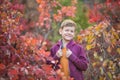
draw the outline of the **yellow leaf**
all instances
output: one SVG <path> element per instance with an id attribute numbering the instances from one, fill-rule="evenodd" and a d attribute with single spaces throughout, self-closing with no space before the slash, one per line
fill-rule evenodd
<path id="1" fill-rule="evenodd" d="M 119 55 L 120 53 L 120 48 L 117 48 L 117 51 Z"/>
<path id="2" fill-rule="evenodd" d="M 1 15 L 2 18 L 6 18 L 7 17 L 7 13 L 6 12 L 2 12 Z"/>
<path id="3" fill-rule="evenodd" d="M 86 48 L 88 50 L 92 49 L 92 45 L 87 45 Z"/>
<path id="4" fill-rule="evenodd" d="M 77 39 L 81 44 L 82 40 L 82 37 L 83 36 L 79 35 L 78 34 Z"/>
<path id="5" fill-rule="evenodd" d="M 115 37 L 114 39 L 111 39 L 111 43 L 114 45 L 115 45 L 116 41 Z"/>
<path id="6" fill-rule="evenodd" d="M 100 67 L 100 72 L 103 76 L 104 73 L 103 69 L 104 68 Z"/>
<path id="7" fill-rule="evenodd" d="M 102 65 L 105 69 L 108 65 L 109 60 L 107 59 L 103 61 Z"/>
<path id="8" fill-rule="evenodd" d="M 92 43 L 95 38 L 93 33 L 92 33 L 88 35 L 87 38 L 87 42 L 88 44 Z"/>
<path id="9" fill-rule="evenodd" d="M 110 54 L 111 50 L 110 45 L 107 49 L 107 50 Z"/>
<path id="10" fill-rule="evenodd" d="M 99 80 L 104 80 L 104 77 L 100 76 Z"/>
<path id="11" fill-rule="evenodd" d="M 112 78 L 112 74 L 109 72 L 107 72 L 108 76 L 109 76 L 110 80 L 114 80 Z"/>
<path id="12" fill-rule="evenodd" d="M 114 31 L 112 31 L 112 33 L 115 39 L 119 39 L 119 38 L 118 34 Z"/>
<path id="13" fill-rule="evenodd" d="M 96 32 L 97 31 L 100 31 L 102 28 L 102 24 L 99 24 L 99 25 L 95 27 Z"/>

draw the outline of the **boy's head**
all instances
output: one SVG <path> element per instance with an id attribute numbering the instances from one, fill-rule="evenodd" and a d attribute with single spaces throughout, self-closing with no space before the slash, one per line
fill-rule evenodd
<path id="1" fill-rule="evenodd" d="M 76 27 L 76 23 L 72 20 L 71 19 L 67 19 L 65 20 L 61 23 L 61 24 L 60 28 L 69 27 L 67 26 L 72 27 Z"/>
<path id="2" fill-rule="evenodd" d="M 64 20 L 61 24 L 59 31 L 59 32 L 62 37 L 62 39 L 66 40 L 64 41 L 69 41 L 73 39 L 75 35 L 75 32 L 76 24 L 73 20 L 67 19 L 68 20 Z"/>

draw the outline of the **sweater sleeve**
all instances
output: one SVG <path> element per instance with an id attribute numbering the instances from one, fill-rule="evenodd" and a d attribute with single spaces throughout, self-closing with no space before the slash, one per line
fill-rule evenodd
<path id="1" fill-rule="evenodd" d="M 56 54 L 57 51 L 55 51 L 55 47 L 52 47 L 50 50 L 50 56 L 55 60 L 59 60 L 59 58 Z"/>
<path id="2" fill-rule="evenodd" d="M 78 50 L 78 54 L 80 54 L 76 56 L 74 53 L 70 55 L 69 59 L 73 62 L 76 67 L 81 70 L 84 71 L 87 69 L 88 65 L 88 61 L 86 57 L 86 55 L 84 49 L 80 46 L 75 47 L 79 49 L 76 50 Z"/>

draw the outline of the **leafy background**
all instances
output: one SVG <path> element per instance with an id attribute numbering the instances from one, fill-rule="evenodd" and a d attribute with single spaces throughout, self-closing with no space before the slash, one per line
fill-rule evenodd
<path id="1" fill-rule="evenodd" d="M 120 15 L 119 17 L 120 11 L 120 1 L 118 0 L 29 0 L 18 0 L 20 1 L 14 0 L 0 0 L 0 80 L 54 80 L 58 80 L 65 79 L 64 74 L 59 70 L 55 71 L 53 66 L 56 66 L 55 61 L 50 57 L 49 56 L 50 51 L 49 53 L 50 48 L 56 41 L 60 39 L 60 37 L 58 33 L 58 31 L 60 24 L 64 19 L 69 18 L 73 19 L 77 24 L 76 38 L 75 39 L 78 44 L 80 44 L 84 46 L 89 61 L 89 65 L 88 70 L 84 72 L 85 80 L 119 80 L 120 78 Z M 49 62 L 50 59 L 53 62 Z M 72 78 L 69 80 L 73 80 Z M 57 67 L 60 66 L 59 64 Z M 46 63 L 47 60 L 47 65 Z"/>

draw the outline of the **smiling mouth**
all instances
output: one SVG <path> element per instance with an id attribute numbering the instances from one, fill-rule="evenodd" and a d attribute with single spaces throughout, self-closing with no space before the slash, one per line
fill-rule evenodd
<path id="1" fill-rule="evenodd" d="M 67 38 L 71 38 L 73 36 L 66 36 Z"/>
<path id="2" fill-rule="evenodd" d="M 70 35 L 66 35 L 64 36 L 73 37 Z"/>
<path id="3" fill-rule="evenodd" d="M 66 35 L 64 36 L 73 37 L 70 35 Z"/>

